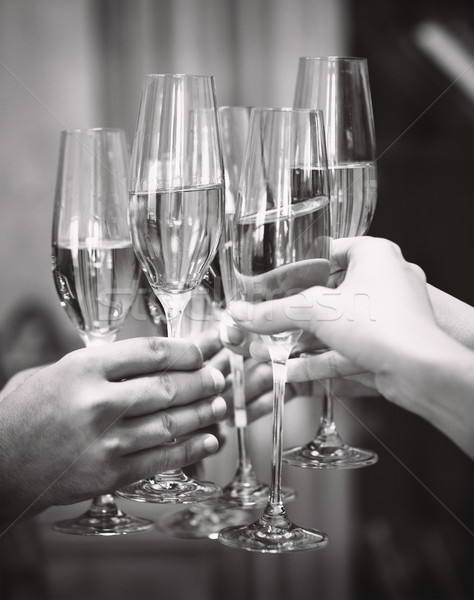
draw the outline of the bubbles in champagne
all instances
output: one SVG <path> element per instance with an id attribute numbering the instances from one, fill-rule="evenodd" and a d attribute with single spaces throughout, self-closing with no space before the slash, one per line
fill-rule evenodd
<path id="1" fill-rule="evenodd" d="M 89 240 L 83 240 L 76 245 L 53 244 L 53 279 L 62 304 L 71 320 L 83 336 L 109 336 L 119 331 L 131 307 L 137 291 L 139 273 L 138 264 L 130 240 L 118 241 L 114 240 L 91 244 Z"/>
<path id="2" fill-rule="evenodd" d="M 199 285 L 211 261 L 216 254 L 222 227 L 223 211 L 223 185 L 218 186 L 131 195 L 130 216 L 132 237 L 138 257 L 152 287 L 166 293 L 181 293 L 189 291 Z"/>
<path id="3" fill-rule="evenodd" d="M 332 234 L 333 238 L 360 236 L 366 232 L 372 220 L 376 205 L 377 191 L 376 168 L 375 162 L 369 163 L 357 163 L 329 168 L 330 178 L 331 208 L 332 224 Z"/>

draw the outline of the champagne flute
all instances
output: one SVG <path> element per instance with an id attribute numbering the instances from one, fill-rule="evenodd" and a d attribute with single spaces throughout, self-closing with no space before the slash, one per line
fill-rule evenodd
<path id="1" fill-rule="evenodd" d="M 224 177 L 218 130 L 214 83 L 213 77 L 175 74 L 158 74 L 145 77 L 133 149 L 129 185 L 130 199 L 129 212 L 133 246 L 149 283 L 165 310 L 169 338 L 179 338 L 182 316 L 193 291 L 200 283 L 217 250 L 222 227 L 224 200 Z M 187 503 L 208 500 L 221 494 L 221 488 L 213 483 L 200 481 L 187 476 L 182 469 L 175 469 L 137 482 L 118 491 L 120 495 L 140 502 L 171 503 Z"/>
<path id="2" fill-rule="evenodd" d="M 234 266 L 241 297 L 252 304 L 294 294 L 309 286 L 326 284 L 329 274 L 330 244 L 330 217 L 328 176 L 322 112 L 310 110 L 278 109 L 252 109 L 249 136 L 243 165 L 233 230 L 233 252 Z M 327 544 L 327 536 L 321 532 L 296 525 L 287 517 L 281 493 L 281 467 L 283 416 L 287 359 L 301 331 L 287 331 L 282 333 L 263 337 L 271 357 L 274 378 L 273 399 L 272 476 L 269 500 L 260 518 L 252 524 L 226 528 L 219 533 L 218 540 L 226 545 L 252 551 L 271 553 L 289 552 L 321 548 Z"/>
<path id="3" fill-rule="evenodd" d="M 175 537 L 187 539 L 210 538 L 217 537 L 218 532 L 225 527 L 248 522 L 248 512 L 231 506 L 220 497 L 206 502 L 201 502 L 191 505 L 187 508 L 167 515 L 160 519 L 157 524 L 158 529 L 163 533 Z M 206 286 L 202 285 L 194 291 L 184 313 L 181 328 L 181 334 L 183 338 L 193 340 L 202 333 L 216 327 L 213 303 Z M 145 310 L 160 335 L 165 337 L 167 335 L 166 316 L 159 300 L 147 283 L 143 289 L 144 293 Z"/>
<path id="4" fill-rule="evenodd" d="M 234 421 L 237 437 L 238 458 L 236 471 L 232 479 L 223 489 L 223 494 L 220 501 L 229 505 L 245 508 L 257 508 L 266 506 L 271 487 L 257 478 L 250 457 L 247 434 L 247 414 L 245 394 L 244 367 L 244 359 L 242 347 L 246 345 L 246 334 L 234 321 L 224 306 L 238 296 L 238 285 L 234 275 L 231 233 L 234 221 L 239 182 L 247 137 L 251 108 L 242 106 L 221 106 L 218 110 L 225 176 L 225 213 L 224 228 L 219 247 L 217 265 L 215 260 L 211 266 L 214 271 L 214 276 L 210 278 L 215 292 L 218 286 L 220 290 L 215 294 L 218 299 L 217 309 L 220 313 L 220 323 L 221 341 L 228 348 L 233 384 Z M 282 493 L 284 502 L 292 501 L 296 495 L 293 489 L 283 488 Z"/>
<path id="5" fill-rule="evenodd" d="M 377 191 L 374 122 L 369 83 L 367 61 L 363 58 L 329 57 L 302 57 L 299 61 L 294 102 L 294 107 L 321 109 L 324 114 L 326 130 L 331 199 L 332 238 L 363 235 L 370 225 L 375 208 Z M 379 456 L 373 451 L 352 447 L 343 441 L 337 430 L 334 418 L 332 384 L 329 379 L 324 385 L 323 410 L 318 429 L 313 440 L 304 445 L 288 449 L 283 453 L 283 461 L 299 467 L 321 469 L 359 468 L 369 466 L 377 462 Z"/>
<path id="6" fill-rule="evenodd" d="M 121 328 L 136 296 L 138 284 L 139 268 L 132 246 L 127 217 L 128 196 L 127 179 L 129 158 L 125 134 L 121 129 L 97 129 L 62 131 L 52 233 L 52 263 L 54 283 L 62 305 L 87 347 L 101 345 L 113 342 Z M 116 505 L 112 494 L 105 494 L 94 499 L 89 510 L 78 518 L 61 521 L 53 526 L 59 532 L 81 535 L 115 535 L 146 531 L 154 527 L 152 521 L 124 514 Z"/>

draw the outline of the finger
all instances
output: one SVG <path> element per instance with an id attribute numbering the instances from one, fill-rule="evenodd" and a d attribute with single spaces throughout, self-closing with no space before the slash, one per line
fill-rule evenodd
<path id="1" fill-rule="evenodd" d="M 225 387 L 225 378 L 219 370 L 209 367 L 205 367 L 196 371 L 167 371 L 148 376 L 123 381 L 108 385 L 114 385 L 114 395 L 116 408 L 128 417 L 148 414 L 174 406 L 179 406 L 220 393 Z"/>
<path id="2" fill-rule="evenodd" d="M 210 433 L 215 436 L 218 440 L 220 449 L 222 448 L 226 441 L 227 437 L 227 428 L 224 420 L 221 420 L 216 423 L 207 426 L 199 430 L 193 431 L 194 436 L 199 433 Z"/>
<path id="3" fill-rule="evenodd" d="M 335 351 L 330 351 L 311 356 L 300 357 L 288 360 L 287 375 L 287 381 L 294 382 L 327 379 L 331 379 L 364 373 L 367 370 L 362 368 Z"/>
<path id="4" fill-rule="evenodd" d="M 250 403 L 264 393 L 272 389 L 273 385 L 273 377 L 272 366 L 268 363 L 261 363 L 248 359 L 245 364 L 245 375 L 244 379 L 245 383 L 245 392 L 247 403 Z"/>
<path id="5" fill-rule="evenodd" d="M 183 406 L 157 412 L 152 415 L 123 419 L 118 430 L 117 438 L 121 454 L 126 455 L 167 443 L 173 440 L 209 426 L 225 418 L 227 407 L 225 400 L 220 396 L 215 396 Z"/>
<path id="6" fill-rule="evenodd" d="M 375 386 L 374 376 L 370 373 L 363 373 L 358 375 L 348 376 L 345 378 L 335 380 L 333 385 L 334 393 L 337 395 L 349 398 L 354 397 L 379 397 L 380 393 Z"/>
<path id="7" fill-rule="evenodd" d="M 215 329 L 207 329 L 207 330 L 198 335 L 193 341 L 202 353 L 204 361 L 208 361 L 213 356 L 222 348 L 222 345 L 218 331 Z"/>
<path id="8" fill-rule="evenodd" d="M 253 304 L 240 301 L 233 302 L 229 308 L 232 315 L 239 325 L 251 331 L 261 334 L 271 334 L 289 330 L 300 329 L 313 331 L 319 319 L 329 320 L 334 318 L 334 308 L 324 302 L 324 294 L 335 294 L 334 290 L 320 286 L 316 286 L 295 295 L 275 300 Z"/>
<path id="9" fill-rule="evenodd" d="M 302 353 L 305 352 L 309 353 L 314 352 L 319 352 L 322 350 L 327 350 L 327 344 L 326 344 L 309 332 L 303 332 L 299 338 L 293 349 L 292 354 L 298 356 Z"/>
<path id="10" fill-rule="evenodd" d="M 142 337 L 117 342 L 96 348 L 92 354 L 88 348 L 90 358 L 99 362 L 105 374 L 110 381 L 120 381 L 121 379 L 168 369 L 175 370 L 194 370 L 201 367 L 203 361 L 201 353 L 197 347 L 187 341 L 156 337 Z"/>
<path id="11" fill-rule="evenodd" d="M 251 335 L 248 330 L 243 329 L 237 325 L 226 311 L 224 311 L 220 324 L 220 337 L 224 345 L 230 350 L 235 352 L 244 356 L 248 356 L 248 347 L 251 339 Z"/>
<path id="12" fill-rule="evenodd" d="M 247 414 L 248 422 L 251 423 L 273 412 L 273 391 L 268 391 L 260 396 L 249 404 L 247 406 Z M 285 402 L 295 398 L 291 393 L 285 395 Z"/>
<path id="13" fill-rule="evenodd" d="M 199 461 L 216 452 L 219 447 L 218 439 L 211 434 L 199 434 L 174 443 L 145 450 L 124 457 L 122 475 L 118 483 L 118 488 L 142 478 L 151 477 L 157 473 L 179 468 Z"/>
<path id="14" fill-rule="evenodd" d="M 272 367 L 267 363 L 259 363 L 249 359 L 245 361 L 244 382 L 244 389 L 245 401 L 247 405 L 258 399 L 259 396 L 273 388 L 273 380 Z M 229 407 L 229 418 L 233 419 L 234 403 L 234 380 L 231 375 L 226 380 L 227 384 L 224 395 Z"/>
<path id="15" fill-rule="evenodd" d="M 246 342 L 247 335 L 249 335 L 247 331 L 241 328 L 233 321 L 222 319 L 220 326 L 220 336 L 226 345 L 233 346 L 240 346 Z"/>
<path id="16" fill-rule="evenodd" d="M 250 344 L 250 353 L 253 359 L 260 362 L 266 362 L 270 361 L 270 355 L 267 347 L 261 338 L 258 338 Z"/>
<path id="17" fill-rule="evenodd" d="M 272 412 L 273 408 L 273 392 L 270 391 L 262 395 L 251 403 L 247 405 L 247 415 L 248 423 L 251 423 Z"/>
<path id="18" fill-rule="evenodd" d="M 227 348 L 223 348 L 209 360 L 207 364 L 209 366 L 218 369 L 223 375 L 225 378 L 229 374 L 230 370 L 229 352 L 228 352 Z"/>

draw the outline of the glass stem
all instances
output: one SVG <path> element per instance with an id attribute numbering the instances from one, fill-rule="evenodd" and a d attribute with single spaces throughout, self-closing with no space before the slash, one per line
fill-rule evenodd
<path id="1" fill-rule="evenodd" d="M 103 517 L 107 517 L 116 516 L 119 510 L 115 502 L 113 495 L 109 494 L 104 494 L 94 498 L 90 507 L 89 510 L 94 516 Z M 87 334 L 85 333 L 80 336 L 83 338 L 84 344 L 87 348 L 101 346 L 109 343 L 113 343 L 116 337 L 116 333 L 111 334 L 108 336 L 95 336 L 92 334 Z"/>
<path id="2" fill-rule="evenodd" d="M 323 407 L 320 425 L 320 428 L 323 429 L 329 433 L 334 433 L 336 430 L 334 419 L 334 412 L 332 390 L 332 380 L 326 380 L 323 398 Z"/>
<path id="3" fill-rule="evenodd" d="M 192 296 L 192 292 L 185 292 L 181 294 L 171 294 L 161 293 L 157 295 L 162 304 L 165 312 L 167 324 L 168 338 L 174 339 L 178 339 L 180 336 L 182 319 L 186 308 Z M 158 475 L 161 481 L 177 481 L 187 479 L 182 469 L 174 469 L 163 472 Z M 168 441 L 167 444 L 171 444 L 175 443 L 175 439 Z"/>
<path id="4" fill-rule="evenodd" d="M 105 494 L 94 498 L 88 512 L 92 516 L 98 518 L 103 518 L 119 516 L 121 513 L 116 504 L 114 498 L 112 494 Z"/>
<path id="5" fill-rule="evenodd" d="M 158 297 L 162 304 L 165 311 L 169 338 L 176 339 L 180 337 L 182 318 L 187 305 L 191 298 L 192 292 L 191 291 L 178 294 L 159 293 Z"/>
<path id="6" fill-rule="evenodd" d="M 328 444 L 338 448 L 344 444 L 336 428 L 334 417 L 333 395 L 332 388 L 332 380 L 327 380 L 324 387 L 323 404 L 322 414 L 320 419 L 319 426 L 313 441 L 309 443 L 309 446 L 319 445 L 322 444 L 327 446 Z"/>
<path id="7" fill-rule="evenodd" d="M 247 442 L 247 415 L 245 394 L 244 373 L 244 360 L 243 356 L 229 349 L 231 371 L 233 379 L 234 422 L 236 427 L 238 448 L 238 469 L 240 473 L 246 474 L 252 470 L 252 466 L 250 461 Z"/>
<path id="8" fill-rule="evenodd" d="M 268 347 L 272 363 L 273 375 L 273 417 L 272 440 L 272 472 L 270 498 L 268 507 L 273 514 L 283 511 L 281 492 L 282 442 L 283 416 L 287 366 L 287 362 L 291 348 L 282 344 L 269 344 Z"/>

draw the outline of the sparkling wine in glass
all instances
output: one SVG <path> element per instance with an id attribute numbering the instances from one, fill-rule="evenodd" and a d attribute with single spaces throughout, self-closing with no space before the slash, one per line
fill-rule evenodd
<path id="1" fill-rule="evenodd" d="M 253 304 L 292 295 L 310 286 L 326 284 L 329 275 L 330 245 L 330 209 L 328 175 L 323 120 L 321 111 L 306 110 L 253 108 L 251 115 L 249 137 L 244 159 L 232 235 L 234 268 L 239 287 L 239 297 Z M 226 528 L 219 533 L 218 540 L 228 546 L 266 553 L 281 553 L 321 548 L 327 544 L 327 536 L 321 532 L 296 525 L 288 518 L 283 501 L 281 484 L 283 416 L 287 359 L 301 331 L 290 331 L 263 337 L 271 357 L 274 378 L 271 477 L 270 495 L 263 513 L 257 521 L 248 525 Z"/>
<path id="2" fill-rule="evenodd" d="M 222 225 L 224 209 L 224 175 L 218 130 L 214 80 L 212 76 L 202 76 L 171 74 L 158 74 L 145 77 L 133 149 L 129 185 L 130 198 L 129 213 L 133 245 L 141 266 L 151 287 L 165 309 L 169 338 L 179 338 L 182 316 L 193 292 L 199 285 L 217 251 Z M 187 503 L 208 500 L 221 494 L 221 488 L 212 482 L 202 482 L 186 475 L 182 469 L 174 469 L 139 481 L 118 491 L 120 495 L 136 501 L 163 503 Z"/>
<path id="3" fill-rule="evenodd" d="M 294 102 L 294 107 L 319 109 L 323 111 L 325 121 L 330 182 L 332 226 L 332 237 L 336 238 L 363 235 L 370 225 L 376 205 L 377 185 L 374 124 L 367 61 L 363 58 L 329 57 L 303 57 L 299 59 Z M 355 468 L 370 466 L 378 460 L 377 454 L 372 451 L 353 447 L 343 441 L 337 430 L 334 418 L 332 384 L 329 379 L 324 385 L 323 408 L 319 426 L 314 438 L 306 444 L 285 450 L 283 457 L 284 462 L 304 468 L 328 469 Z"/>
<path id="4" fill-rule="evenodd" d="M 87 347 L 112 343 L 120 330 L 137 294 L 139 267 L 132 246 L 127 217 L 128 196 L 127 183 L 129 157 L 124 131 L 115 129 L 88 129 L 62 132 L 52 232 L 52 268 L 54 282 L 61 304 Z M 79 517 L 55 523 L 54 529 L 60 532 L 81 535 L 115 535 L 146 531 L 153 527 L 153 522 L 124 514 L 116 505 L 112 494 L 105 494 L 94 499 L 88 511 Z"/>
<path id="5" fill-rule="evenodd" d="M 230 302 L 238 297 L 238 285 L 234 272 L 232 249 L 232 235 L 240 176 L 249 127 L 251 108 L 242 106 L 221 106 L 218 111 L 225 175 L 225 214 L 224 227 L 219 247 L 218 255 L 211 265 L 212 274 L 209 285 L 216 298 L 216 309 L 219 313 L 220 331 L 221 340 L 228 350 L 232 376 L 234 421 L 237 437 L 238 458 L 236 470 L 230 482 L 224 486 L 221 503 L 244 508 L 259 508 L 266 506 L 271 487 L 258 479 L 252 464 L 248 445 L 247 418 L 245 391 L 243 347 L 247 344 L 248 333 L 237 325 L 226 308 L 226 302 Z M 284 501 L 289 502 L 296 497 L 295 491 L 285 487 L 282 491 Z"/>

